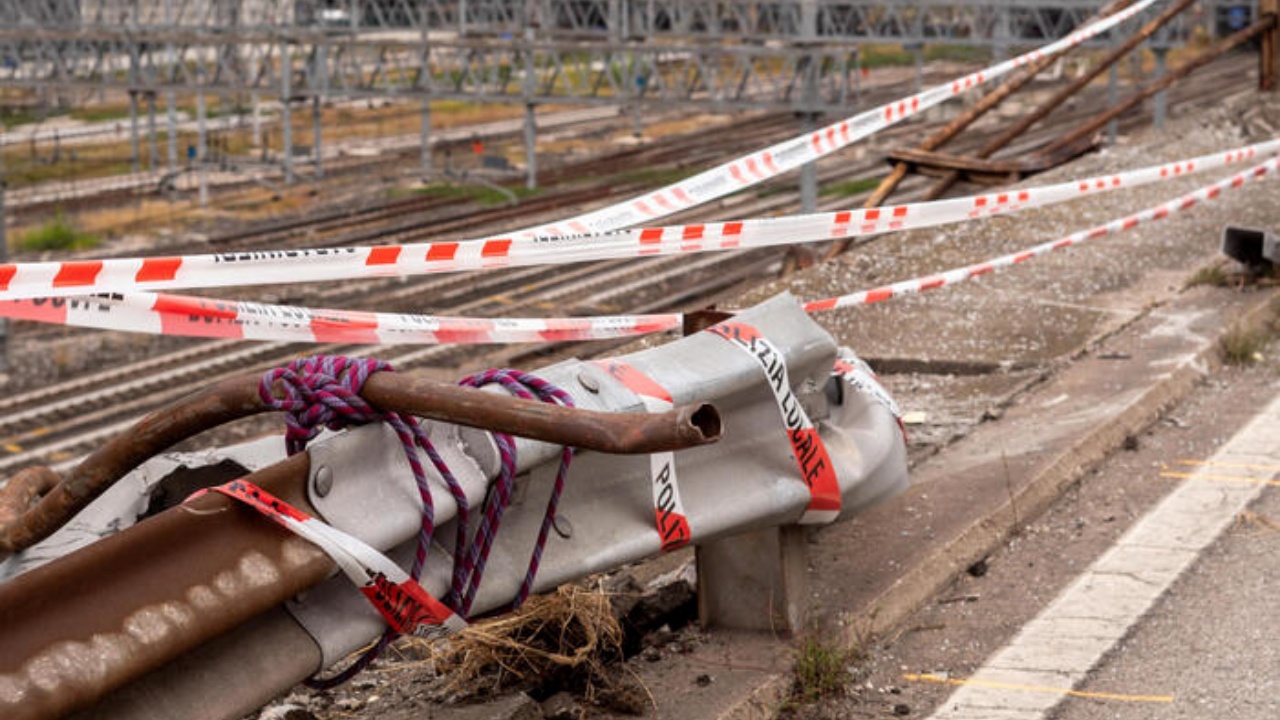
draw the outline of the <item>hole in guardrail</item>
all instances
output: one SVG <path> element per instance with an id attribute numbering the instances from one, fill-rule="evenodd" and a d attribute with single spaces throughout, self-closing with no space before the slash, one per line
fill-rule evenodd
<path id="1" fill-rule="evenodd" d="M 193 493 L 198 490 L 231 481 L 250 473 L 247 469 L 231 460 L 223 460 L 216 464 L 194 468 L 183 466 L 178 468 L 158 481 L 153 487 L 143 518 L 151 516 L 180 504 Z"/>

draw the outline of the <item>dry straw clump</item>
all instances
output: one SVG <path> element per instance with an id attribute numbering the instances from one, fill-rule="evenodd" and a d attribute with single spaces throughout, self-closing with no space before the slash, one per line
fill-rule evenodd
<path id="1" fill-rule="evenodd" d="M 481 694 L 519 686 L 545 687 L 550 684 L 583 692 L 590 700 L 596 689 L 612 686 L 610 666 L 622 658 L 623 631 L 611 612 L 609 596 L 603 592 L 574 587 L 562 587 L 554 593 L 532 598 L 516 612 L 477 623 L 446 641 L 433 644 L 429 651 L 436 670 L 449 675 L 451 689 L 462 694 Z"/>

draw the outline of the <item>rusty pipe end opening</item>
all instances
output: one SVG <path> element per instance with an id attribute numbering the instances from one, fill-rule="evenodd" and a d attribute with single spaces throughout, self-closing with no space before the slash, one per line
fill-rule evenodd
<path id="1" fill-rule="evenodd" d="M 721 438 L 723 430 L 722 418 L 717 408 L 709 403 L 699 403 L 697 406 L 692 406 L 684 419 L 694 435 L 697 444 L 707 444 L 715 442 Z"/>

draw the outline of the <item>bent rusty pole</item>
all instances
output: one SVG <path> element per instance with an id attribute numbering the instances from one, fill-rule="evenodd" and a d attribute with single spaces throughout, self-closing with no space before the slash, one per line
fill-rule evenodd
<path id="1" fill-rule="evenodd" d="M 1084 88 L 1104 72 L 1195 2 L 1197 0 L 1180 0 L 1143 26 L 1123 43 L 1109 51 L 1096 65 L 1064 87 L 1033 111 L 1012 125 L 977 151 L 972 157 L 987 158 L 1003 148 Z M 925 200 L 938 199 L 960 179 L 960 172 L 951 172 L 935 182 L 924 196 Z"/>
<path id="2" fill-rule="evenodd" d="M 615 454 L 644 454 L 661 451 L 683 449 L 714 442 L 719 439 L 722 429 L 719 412 L 709 402 L 680 406 L 669 412 L 657 414 L 599 412 L 516 398 L 505 394 L 488 392 L 391 373 L 381 373 L 370 376 L 360 395 L 377 407 L 455 424 L 501 432 L 550 443 Z"/>
<path id="3" fill-rule="evenodd" d="M 132 679 L 156 669 L 209 640 L 250 620 L 327 577 L 334 565 L 317 547 L 262 519 L 253 510 L 223 496 L 210 493 L 173 508 L 49 564 L 34 569 L 0 585 L 0 716 L 10 720 L 48 720 L 88 705 Z M 251 475 L 249 479 L 308 512 L 315 512 L 304 496 L 310 458 L 305 452 Z"/>
<path id="4" fill-rule="evenodd" d="M 1068 48 L 1029 63 L 1024 69 L 981 98 L 978 102 L 949 123 L 916 146 L 915 150 L 928 152 L 936 150 L 995 107 L 1006 98 L 1031 81 L 1039 73 L 1067 52 Z M 864 207 L 871 208 L 882 204 L 904 178 L 909 169 L 905 163 L 897 163 L 890 175 L 885 178 L 868 199 L 864 203 Z M 1099 9 L 1089 22 L 1096 22 L 1122 10 L 1134 0 L 1118 0 Z"/>
<path id="5" fill-rule="evenodd" d="M 6 527 L 16 521 L 41 497 L 52 490 L 61 480 L 61 476 L 49 467 L 36 467 L 22 470 L 0 490 L 0 528 Z"/>
<path id="6" fill-rule="evenodd" d="M 1067 48 L 1031 62 L 1021 71 L 984 96 L 975 104 L 945 126 L 921 142 L 914 150 L 929 152 L 936 150 L 997 106 L 1006 98 L 1034 79 L 1036 75 L 1071 49 Z M 909 173 L 909 164 L 898 161 L 863 204 L 864 209 L 881 206 Z M 1095 22 L 1122 10 L 1134 0 L 1117 0 L 1100 9 L 1089 22 Z M 823 260 L 829 260 L 847 251 L 853 244 L 854 238 L 844 238 L 833 243 L 823 256 Z"/>
<path id="7" fill-rule="evenodd" d="M 716 441 L 722 433 L 719 412 L 709 404 L 683 406 L 662 414 L 607 413 L 564 407 L 385 371 L 369 377 L 361 395 L 377 408 L 564 445 L 610 453 L 647 453 L 685 448 Z M 201 432 L 233 420 L 272 410 L 258 396 L 259 373 L 231 378 L 143 418 L 133 428 L 99 448 L 50 489 L 55 472 L 45 467 L 29 468 L 19 473 L 0 493 L 0 559 L 43 540 L 123 476 L 154 455 Z M 40 495 L 31 488 L 44 492 L 33 508 L 30 504 Z M 6 522 L 6 512 L 16 516 Z"/>
<path id="8" fill-rule="evenodd" d="M 1280 72 L 1280 24 L 1272 28 L 1270 32 L 1263 36 L 1259 50 L 1259 90 L 1268 92 L 1276 90 L 1276 79 Z M 1280 13 L 1280 0 L 1259 0 L 1258 11 L 1260 17 L 1274 17 Z"/>
<path id="9" fill-rule="evenodd" d="M 1063 54 L 1065 50 L 1032 62 L 1019 73 L 983 97 L 978 102 L 937 132 L 927 138 L 913 149 L 927 152 L 934 151 L 975 122 L 1010 95 L 1032 80 L 1038 73 Z M 863 203 L 864 208 L 880 207 L 906 177 L 909 171 L 909 164 L 900 161 L 895 163 L 890 173 L 883 178 L 878 186 Z M 843 238 L 833 243 L 823 255 L 823 260 L 829 260 L 847 251 L 854 242 L 854 238 Z"/>
<path id="10" fill-rule="evenodd" d="M 1266 31 L 1271 30 L 1277 21 L 1276 16 L 1269 15 L 1247 27 L 1215 43 L 1203 52 L 1163 77 L 1145 86 L 1137 93 L 1099 115 L 1070 133 L 1060 138 L 1040 152 L 1046 156 L 1050 156 L 1087 138 L 1111 121 L 1138 105 L 1151 96 L 1168 87 L 1237 46 Z"/>
<path id="11" fill-rule="evenodd" d="M 1054 62 L 1068 50 L 1045 56 L 1030 63 L 1018 73 L 984 96 L 980 100 L 938 131 L 928 137 L 913 149 L 928 152 L 936 150 L 996 107 L 1006 98 L 1033 80 L 1036 75 Z M 885 177 L 864 203 L 864 207 L 869 208 L 881 205 L 904 179 L 909 169 L 906 163 L 897 162 L 889 175 Z"/>

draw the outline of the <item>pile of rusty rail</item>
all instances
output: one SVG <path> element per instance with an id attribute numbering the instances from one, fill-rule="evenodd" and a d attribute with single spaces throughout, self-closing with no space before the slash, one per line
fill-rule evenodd
<path id="1" fill-rule="evenodd" d="M 960 180 L 984 184 L 1005 184 L 1053 168 L 1097 147 L 1096 135 L 1106 125 L 1232 49 L 1260 37 L 1259 82 L 1261 90 L 1275 89 L 1277 72 L 1277 47 L 1280 43 L 1279 0 L 1261 0 L 1257 21 L 1212 44 L 1179 66 L 1143 84 L 1127 98 L 1120 100 L 1031 155 L 1003 159 L 992 157 L 1054 111 L 1158 32 L 1157 31 L 1194 4 L 1194 0 L 1178 0 L 1112 49 L 1090 67 L 1031 111 L 967 156 L 944 153 L 938 150 L 1062 57 L 1058 54 L 1046 55 L 1030 63 L 916 147 L 891 150 L 886 156 L 893 169 L 863 204 L 868 208 L 882 205 L 910 172 L 937 178 L 921 199 L 938 199 Z M 850 238 L 832 244 L 825 253 L 827 260 L 844 252 L 854 243 Z M 1123 10 L 1130 0 L 1116 0 L 1099 11 L 1098 18 Z"/>

